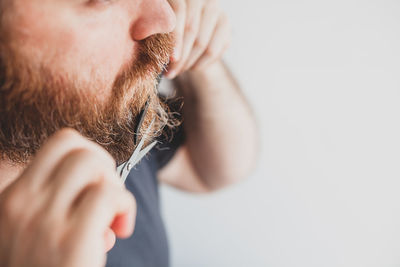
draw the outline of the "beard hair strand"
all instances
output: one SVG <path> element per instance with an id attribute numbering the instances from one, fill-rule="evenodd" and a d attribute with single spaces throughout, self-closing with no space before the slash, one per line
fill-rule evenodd
<path id="1" fill-rule="evenodd" d="M 23 60 L 16 51 L 8 47 L 4 43 L 0 43 L 0 160 L 7 160 L 17 164 L 25 164 L 33 157 L 48 138 L 62 128 L 73 128 L 89 139 L 104 147 L 115 159 L 119 163 L 126 161 L 131 154 L 135 147 L 135 135 L 142 135 L 154 117 L 155 121 L 151 130 L 151 139 L 159 136 L 165 126 L 174 127 L 180 123 L 169 111 L 167 105 L 160 100 L 157 91 L 157 77 L 168 63 L 173 45 L 173 37 L 169 34 L 158 34 L 141 41 L 137 58 L 128 68 L 124 68 L 115 80 L 109 98 L 105 100 L 96 96 L 96 92 L 88 85 L 79 84 L 79 79 L 52 74 L 50 68 L 30 66 L 27 59 Z M 146 102 L 150 102 L 140 133 L 135 132 L 138 121 L 138 117 Z"/>

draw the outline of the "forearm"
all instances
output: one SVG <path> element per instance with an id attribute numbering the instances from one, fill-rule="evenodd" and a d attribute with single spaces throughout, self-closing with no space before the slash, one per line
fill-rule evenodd
<path id="1" fill-rule="evenodd" d="M 221 61 L 209 66 L 206 70 L 198 71 L 189 71 L 181 75 L 175 80 L 178 86 L 179 92 L 184 98 L 184 103 L 183 115 L 187 146 L 193 166 L 202 182 L 211 188 L 219 188 L 232 183 L 246 176 L 253 166 L 256 159 L 258 137 L 255 120 L 251 110 L 234 78 Z"/>

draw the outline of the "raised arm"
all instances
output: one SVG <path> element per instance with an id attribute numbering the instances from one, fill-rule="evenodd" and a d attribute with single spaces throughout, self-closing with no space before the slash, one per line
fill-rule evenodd
<path id="1" fill-rule="evenodd" d="M 201 192 L 219 189 L 245 178 L 253 167 L 256 161 L 258 141 L 257 127 L 251 110 L 233 77 L 227 68 L 221 61 L 217 62 L 202 70 L 187 72 L 177 78 L 176 82 L 185 102 L 183 113 L 186 142 L 171 162 L 160 174 L 162 180 L 174 186 L 184 190 Z"/>

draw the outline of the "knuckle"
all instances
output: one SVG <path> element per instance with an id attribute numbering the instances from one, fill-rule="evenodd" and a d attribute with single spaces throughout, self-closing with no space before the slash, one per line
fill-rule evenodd
<path id="1" fill-rule="evenodd" d="M 203 40 L 201 39 L 197 39 L 194 44 L 194 46 L 196 49 L 204 51 L 207 47 L 207 43 Z"/>
<path id="2" fill-rule="evenodd" d="M 205 52 L 206 56 L 213 59 L 214 58 L 218 57 L 218 52 L 212 47 L 208 47 Z"/>
<path id="3" fill-rule="evenodd" d="M 196 26 L 193 22 L 189 21 L 188 21 L 185 26 L 185 31 L 187 34 L 194 35 L 196 34 L 197 27 Z"/>
<path id="4" fill-rule="evenodd" d="M 94 152 L 91 150 L 81 147 L 83 148 L 79 148 L 75 149 L 68 153 L 67 158 L 73 158 L 77 160 L 78 161 L 84 161 L 93 160 L 98 158 L 98 155 Z"/>
<path id="5" fill-rule="evenodd" d="M 115 164 L 114 160 L 110 154 L 102 147 L 98 144 L 87 139 L 74 129 L 70 128 L 64 128 L 57 132 L 54 137 L 60 139 L 58 140 L 64 141 L 79 140 L 80 148 L 76 148 L 71 152 L 75 152 L 79 155 L 81 154 L 82 157 L 86 155 L 89 157 L 92 156 L 92 157 L 101 156 L 105 159 L 111 164 Z"/>
<path id="6" fill-rule="evenodd" d="M 112 199 L 112 197 L 110 197 L 110 185 L 109 187 L 103 178 L 102 180 L 98 181 L 90 186 L 85 193 L 85 194 L 90 196 L 90 199 L 96 202 L 106 202 L 109 200 L 107 199 Z"/>
<path id="7" fill-rule="evenodd" d="M 62 140 L 66 140 L 71 139 L 80 138 L 84 139 L 83 138 L 79 133 L 79 132 L 71 128 L 65 128 L 58 131 L 58 132 L 54 134 L 54 138 Z"/>
<path id="8" fill-rule="evenodd" d="M 65 157 L 67 158 L 74 159 L 74 163 L 75 162 L 83 163 L 82 162 L 90 163 L 96 166 L 101 169 L 110 168 L 114 168 L 115 166 L 115 162 L 111 155 L 106 151 L 102 149 L 94 150 L 89 148 L 81 147 L 82 148 L 77 148 L 68 153 L 69 154 Z"/>
<path id="9" fill-rule="evenodd" d="M 195 64 L 192 66 L 192 70 L 197 71 L 201 70 L 201 66 L 198 65 L 200 64 Z"/>
<path id="10" fill-rule="evenodd" d="M 88 166 L 93 167 L 95 166 L 97 171 L 102 171 L 115 166 L 115 162 L 110 162 L 112 161 L 107 158 L 109 157 L 105 157 L 99 153 L 96 153 L 95 151 L 85 148 L 78 148 L 74 150 L 68 153 L 68 154 L 65 158 L 65 160 L 70 162 L 74 165 L 77 164 L 85 164 Z"/>
<path id="11" fill-rule="evenodd" d="M 94 188 L 95 192 L 99 195 L 106 195 L 110 193 L 112 186 L 110 182 L 111 181 L 105 180 L 107 179 L 103 179 L 99 181 Z"/>

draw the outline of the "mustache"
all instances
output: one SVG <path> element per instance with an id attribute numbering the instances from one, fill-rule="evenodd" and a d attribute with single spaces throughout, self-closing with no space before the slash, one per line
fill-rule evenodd
<path id="1" fill-rule="evenodd" d="M 0 158 L 16 163 L 27 163 L 31 157 L 35 155 L 45 141 L 58 130 L 68 127 L 76 130 L 89 139 L 101 145 L 119 162 L 125 162 L 135 148 L 135 136 L 144 134 L 135 132 L 139 114 L 148 102 L 148 111 L 144 119 L 142 129 L 147 129 L 154 118 L 150 136 L 154 138 L 161 134 L 165 126 L 172 128 L 179 124 L 165 103 L 159 97 L 157 91 L 157 78 L 168 63 L 173 49 L 174 40 L 172 34 L 157 34 L 139 42 L 137 54 L 132 63 L 125 67 L 115 79 L 112 87 L 110 96 L 105 99 L 100 100 L 93 91 L 97 84 L 80 84 L 75 80 L 55 76 L 50 65 L 45 68 L 39 68 L 31 66 L 28 59 L 19 57 L 17 52 L 0 45 Z"/>
<path id="2" fill-rule="evenodd" d="M 116 78 L 113 85 L 112 94 L 113 101 L 119 104 L 113 103 L 113 105 L 124 105 L 124 97 L 132 96 L 138 98 L 143 97 L 138 94 L 151 93 L 140 91 L 132 92 L 132 88 L 134 88 L 137 81 L 146 80 L 150 79 L 154 81 L 154 85 L 149 90 L 156 90 L 156 86 L 161 81 L 162 73 L 166 68 L 169 63 L 170 57 L 173 51 L 174 41 L 174 36 L 171 34 L 155 34 L 139 42 L 137 55 L 131 64 L 122 71 Z M 140 108 L 143 108 L 144 103 L 141 104 Z M 139 112 L 139 109 L 134 111 Z"/>

